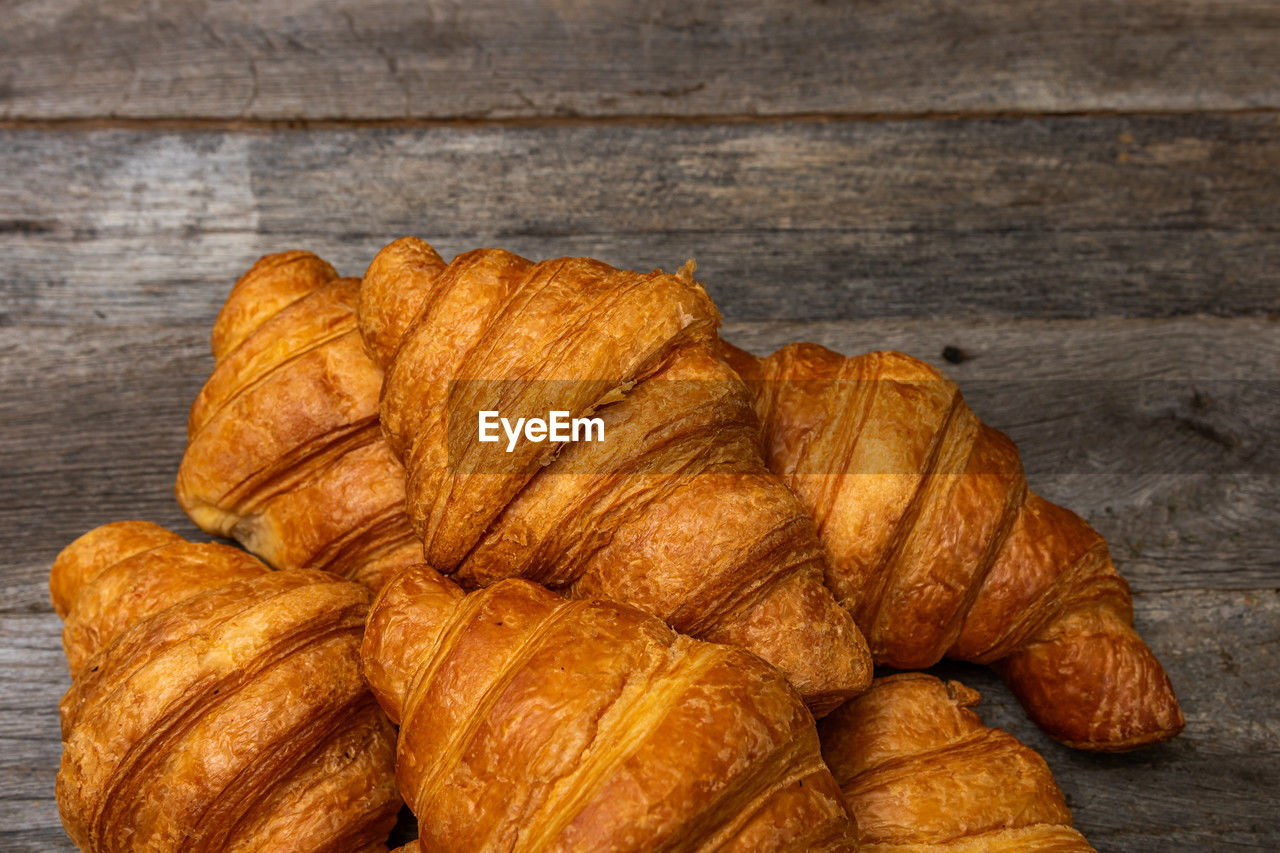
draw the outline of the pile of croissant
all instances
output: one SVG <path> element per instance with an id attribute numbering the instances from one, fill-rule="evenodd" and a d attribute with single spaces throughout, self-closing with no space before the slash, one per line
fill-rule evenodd
<path id="1" fill-rule="evenodd" d="M 417 817 L 418 837 L 402 851 L 679 850 L 1088 850 L 1043 758 L 974 715 L 975 691 L 913 671 L 873 679 L 873 665 L 916 671 L 948 658 L 994 666 L 1039 726 L 1072 748 L 1120 752 L 1172 738 L 1184 722 L 1165 671 L 1132 627 L 1131 599 L 1101 537 L 1076 515 L 1029 492 L 1013 443 L 976 419 L 954 384 L 920 361 L 889 351 L 849 358 L 803 343 L 759 359 L 718 338 L 719 314 L 691 271 L 634 273 L 581 257 L 537 262 L 490 248 L 444 260 L 424 241 L 406 237 L 383 248 L 361 279 L 344 278 L 310 252 L 266 256 L 236 283 L 212 330 L 213 372 L 192 406 L 176 495 L 199 527 L 244 546 L 193 543 L 145 521 L 114 522 L 87 533 L 59 554 L 49 579 L 73 681 L 60 707 L 64 748 L 56 795 L 67 834 L 84 851 L 383 851 L 403 804 Z M 603 422 L 603 441 L 483 442 L 476 424 L 485 410 L 516 418 L 558 411 Z"/>

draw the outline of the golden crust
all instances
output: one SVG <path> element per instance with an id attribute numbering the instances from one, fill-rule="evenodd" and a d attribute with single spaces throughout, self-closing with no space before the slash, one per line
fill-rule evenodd
<path id="1" fill-rule="evenodd" d="M 869 683 L 870 667 L 864 641 L 821 583 L 823 557 L 808 513 L 761 461 L 748 391 L 711 349 L 719 314 L 690 274 L 630 273 L 587 258 L 565 258 L 535 263 L 498 249 L 468 251 L 441 269 L 427 244 L 405 237 L 380 252 L 361 286 L 360 311 L 372 315 L 365 333 L 370 349 L 390 354 L 379 413 L 388 444 L 406 465 L 408 514 L 425 543 L 426 561 L 471 586 L 519 575 L 579 597 L 606 597 L 639 607 L 698 637 L 740 644 L 781 668 L 817 713 L 825 712 Z M 554 409 L 603 419 L 607 441 L 564 444 L 523 442 L 506 454 L 478 441 L 475 412 L 499 409 L 504 417 L 541 416 Z M 405 291 L 423 299 L 394 348 L 384 339 L 393 326 L 385 300 L 394 298 L 398 315 L 406 316 Z"/>
<path id="2" fill-rule="evenodd" d="M 820 757 L 812 719 L 794 691 L 777 672 L 741 649 L 692 641 L 638 610 L 606 602 L 567 601 L 525 580 L 505 580 L 468 595 L 424 565 L 408 569 L 384 587 L 370 614 L 363 649 L 364 666 L 387 713 L 401 721 L 397 781 L 417 816 L 424 849 L 471 850 L 783 850 L 852 849 L 848 818 L 835 783 Z"/>
<path id="3" fill-rule="evenodd" d="M 291 251 L 266 256 L 257 261 L 249 271 L 236 282 L 226 306 L 216 319 L 211 336 L 211 349 L 215 359 L 220 359 L 234 349 L 266 319 L 321 284 L 337 278 L 337 273 L 329 264 L 309 252 Z"/>
<path id="4" fill-rule="evenodd" d="M 380 437 L 376 413 L 382 373 L 366 354 L 356 323 L 357 279 L 337 279 L 329 265 L 307 252 L 291 252 L 264 258 L 236 284 L 215 326 L 216 367 L 192 407 L 188 424 L 189 441 L 175 488 L 181 506 L 202 528 L 217 535 L 233 537 L 276 568 L 323 568 L 352 577 L 377 588 L 382 579 L 381 565 L 389 572 L 405 565 L 406 546 L 416 541 L 403 510 L 403 471 Z"/>
<path id="5" fill-rule="evenodd" d="M 81 849 L 94 851 L 379 850 L 400 808 L 393 781 L 394 731 L 361 679 L 358 650 L 370 594 L 364 587 L 312 570 L 276 574 L 235 548 L 189 543 L 144 522 L 124 522 L 96 530 L 69 546 L 54 564 L 50 587 L 66 609 L 65 642 L 74 682 L 61 703 L 64 749 L 57 781 L 57 799 L 66 831 Z"/>
<path id="6" fill-rule="evenodd" d="M 793 344 L 762 360 L 722 343 L 726 357 L 752 381 L 770 467 L 781 475 L 814 514 L 828 558 L 827 583 L 867 636 L 876 662 L 900 668 L 925 668 L 944 656 L 996 665 L 1034 719 L 1059 741 L 1088 750 L 1121 751 L 1164 740 L 1182 730 L 1183 718 L 1165 671 L 1133 629 L 1128 587 L 1115 571 L 1103 539 L 1075 514 L 1028 492 L 1016 449 L 1006 436 L 980 423 L 964 402 L 957 387 L 929 366 L 901 353 L 880 352 L 849 358 L 811 344 Z"/>
<path id="7" fill-rule="evenodd" d="M 868 692 L 846 704 L 820 723 L 823 754 L 843 792 L 858 827 L 860 850 L 1091 851 L 1090 845 L 1071 826 L 1071 815 L 1044 759 L 1004 731 L 986 728 L 969 708 L 978 703 L 978 693 L 955 682 L 945 683 L 927 674 L 911 673 L 877 679 Z"/>
<path id="8" fill-rule="evenodd" d="M 366 271 L 360 297 L 361 303 L 359 314 L 361 332 L 371 358 L 381 369 L 391 362 L 406 329 L 428 297 L 428 291 L 447 266 L 434 249 L 424 242 L 413 238 L 400 238 L 381 250 Z"/>

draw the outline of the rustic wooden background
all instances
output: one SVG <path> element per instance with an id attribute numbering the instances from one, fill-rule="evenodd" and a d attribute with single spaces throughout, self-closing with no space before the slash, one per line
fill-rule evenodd
<path id="1" fill-rule="evenodd" d="M 408 232 L 430 239 L 445 253 L 494 244 L 537 256 L 582 253 L 638 268 L 673 267 L 695 256 L 735 341 L 761 351 L 804 337 L 847 351 L 899 347 L 949 370 L 981 415 L 1019 440 L 1034 487 L 1083 514 L 1109 537 L 1117 563 L 1134 588 L 1138 626 L 1170 670 L 1188 722 L 1178 740 L 1126 757 L 1081 755 L 1046 740 L 985 670 L 947 667 L 985 693 L 985 717 L 1042 750 L 1066 792 L 1079 826 L 1100 850 L 1280 848 L 1280 558 L 1280 324 L 1280 4 L 1270 0 L 874 0 L 619 3 L 614 0 L 266 2 L 9 0 L 0 3 L 0 812 L 0 849 L 18 851 L 68 850 L 51 793 L 60 751 L 55 705 L 68 683 L 45 581 L 52 557 L 74 536 L 102 522 L 137 516 L 195 535 L 170 496 L 188 407 L 211 365 L 205 340 L 232 280 L 263 252 L 309 247 L 356 275 L 384 242 Z"/>

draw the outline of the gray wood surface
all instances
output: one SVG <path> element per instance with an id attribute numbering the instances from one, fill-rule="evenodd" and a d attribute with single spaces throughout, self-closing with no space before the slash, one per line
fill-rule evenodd
<path id="1" fill-rule="evenodd" d="M 107 520 L 146 518 L 199 537 L 171 498 L 187 408 L 210 369 L 207 332 L 233 280 L 261 253 L 308 247 L 355 275 L 384 242 L 407 232 L 432 240 L 444 254 L 494 244 L 535 256 L 588 253 L 622 266 L 674 268 L 691 256 L 726 317 L 725 337 L 760 353 L 803 338 L 846 351 L 900 348 L 938 365 L 959 381 L 975 411 L 1019 442 L 1033 488 L 1081 513 L 1109 539 L 1118 566 L 1133 586 L 1138 625 L 1171 673 L 1189 724 L 1175 741 L 1129 756 L 1089 756 L 1049 742 L 986 669 L 948 664 L 938 669 L 982 690 L 984 715 L 1042 751 L 1067 795 L 1078 825 L 1100 850 L 1280 849 L 1280 549 L 1280 5 L 1270 0 L 865 0 L 861 2 L 388 2 L 287 3 L 30 0 L 0 5 L 0 851 L 69 850 L 52 797 L 60 751 L 56 704 L 68 681 L 45 585 L 52 557 L 75 536 Z"/>
<path id="2" fill-rule="evenodd" d="M 29 0 L 7 5 L 0 43 L 0 118 L 165 117 L 288 119 L 500 118 L 921 113 L 1020 111 L 1242 109 L 1280 106 L 1280 7 L 1270 0 L 872 0 L 795 3 L 782 0 L 599 2 L 567 0 L 509 3 L 502 0 L 283 2 Z"/>
<path id="3" fill-rule="evenodd" d="M 675 268 L 692 256 L 728 319 L 818 319 L 903 316 L 1065 317 L 1280 313 L 1280 136 L 1273 116 L 1183 116 L 620 127 L 337 130 L 269 133 L 101 131 L 81 132 L 0 131 L 0 228 L 0 263 L 6 264 L 9 296 L 0 307 L 0 321 L 17 324 L 194 322 L 213 313 L 230 283 L 257 256 L 285 245 L 315 245 L 351 274 L 359 274 L 377 249 L 394 236 L 416 232 L 448 254 L 493 243 L 538 257 L 585 253 L 629 268 Z"/>
<path id="4" fill-rule="evenodd" d="M 1108 537 L 1124 574 L 1139 590 L 1258 589 L 1276 586 L 1275 530 L 1280 528 L 1280 504 L 1274 499 L 1280 482 L 1280 320 L 1263 318 L 1169 320 L 1001 321 L 847 321 L 831 323 L 729 323 L 724 335 L 762 353 L 795 339 L 809 339 L 851 353 L 886 347 L 901 349 L 934 363 L 959 381 L 976 413 L 1018 441 L 1033 488 L 1082 514 Z M 0 327 L 0 419 L 6 426 L 0 476 L 7 488 L 0 493 L 0 559 L 6 560 L 6 607 L 43 610 L 48 567 L 59 549 L 82 532 L 104 522 L 139 515 L 195 533 L 172 501 L 173 480 L 185 443 L 185 414 L 213 364 L 206 347 L 212 314 L 200 325 Z M 968 360 L 955 366 L 940 356 L 947 346 L 962 349 Z"/>
<path id="5" fill-rule="evenodd" d="M 901 348 L 941 366 L 961 382 L 976 410 L 1020 443 L 1034 487 L 1082 513 L 1109 538 L 1119 567 L 1135 588 L 1138 625 L 1167 666 L 1184 707 L 1189 727 L 1175 742 L 1127 757 L 1087 756 L 1056 745 L 1036 730 L 998 680 L 978 667 L 945 666 L 938 669 L 983 691 L 987 717 L 1043 751 L 1072 803 L 1078 825 L 1099 848 L 1150 851 L 1223 845 L 1268 849 L 1277 841 L 1275 827 L 1260 818 L 1280 807 L 1280 721 L 1274 712 L 1276 667 L 1280 665 L 1280 602 L 1274 545 L 1278 522 L 1280 387 L 1280 325 L 1274 318 L 1188 319 L 732 322 L 725 336 L 763 353 L 800 336 L 851 352 L 877 347 Z M 6 424 L 0 505 L 0 560 L 4 561 L 5 600 L 0 616 L 0 821 L 0 848 L 53 850 L 59 833 L 50 792 L 58 758 L 56 700 L 68 684 L 58 642 L 59 623 L 47 606 L 47 569 L 60 546 L 96 524 L 127 517 L 145 517 L 197 537 L 169 493 L 184 442 L 184 413 L 212 364 L 206 346 L 207 314 L 198 323 L 0 328 L 0 421 Z M 952 365 L 940 354 L 949 347 L 964 352 L 964 362 Z M 1197 393 L 1213 400 L 1207 408 L 1190 406 Z"/>

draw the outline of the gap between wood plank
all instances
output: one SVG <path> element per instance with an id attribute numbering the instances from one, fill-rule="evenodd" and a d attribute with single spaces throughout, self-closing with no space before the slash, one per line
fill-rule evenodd
<path id="1" fill-rule="evenodd" d="M 714 113 L 690 115 L 673 114 L 513 117 L 456 116 L 447 118 L 401 117 L 366 119 L 260 119 L 205 117 L 129 117 L 91 116 L 60 118 L 0 118 L 0 131 L 16 130 L 57 131 L 90 131 L 113 130 L 166 132 L 189 131 L 241 132 L 246 133 L 309 130 L 394 129 L 609 127 L 641 127 L 719 125 L 772 125 L 792 123 L 865 123 L 1018 120 L 1073 118 L 1158 118 L 1200 116 L 1280 116 L 1280 108 L 1268 107 L 1180 110 L 1026 110 L 891 112 L 805 112 L 766 114 Z"/>

